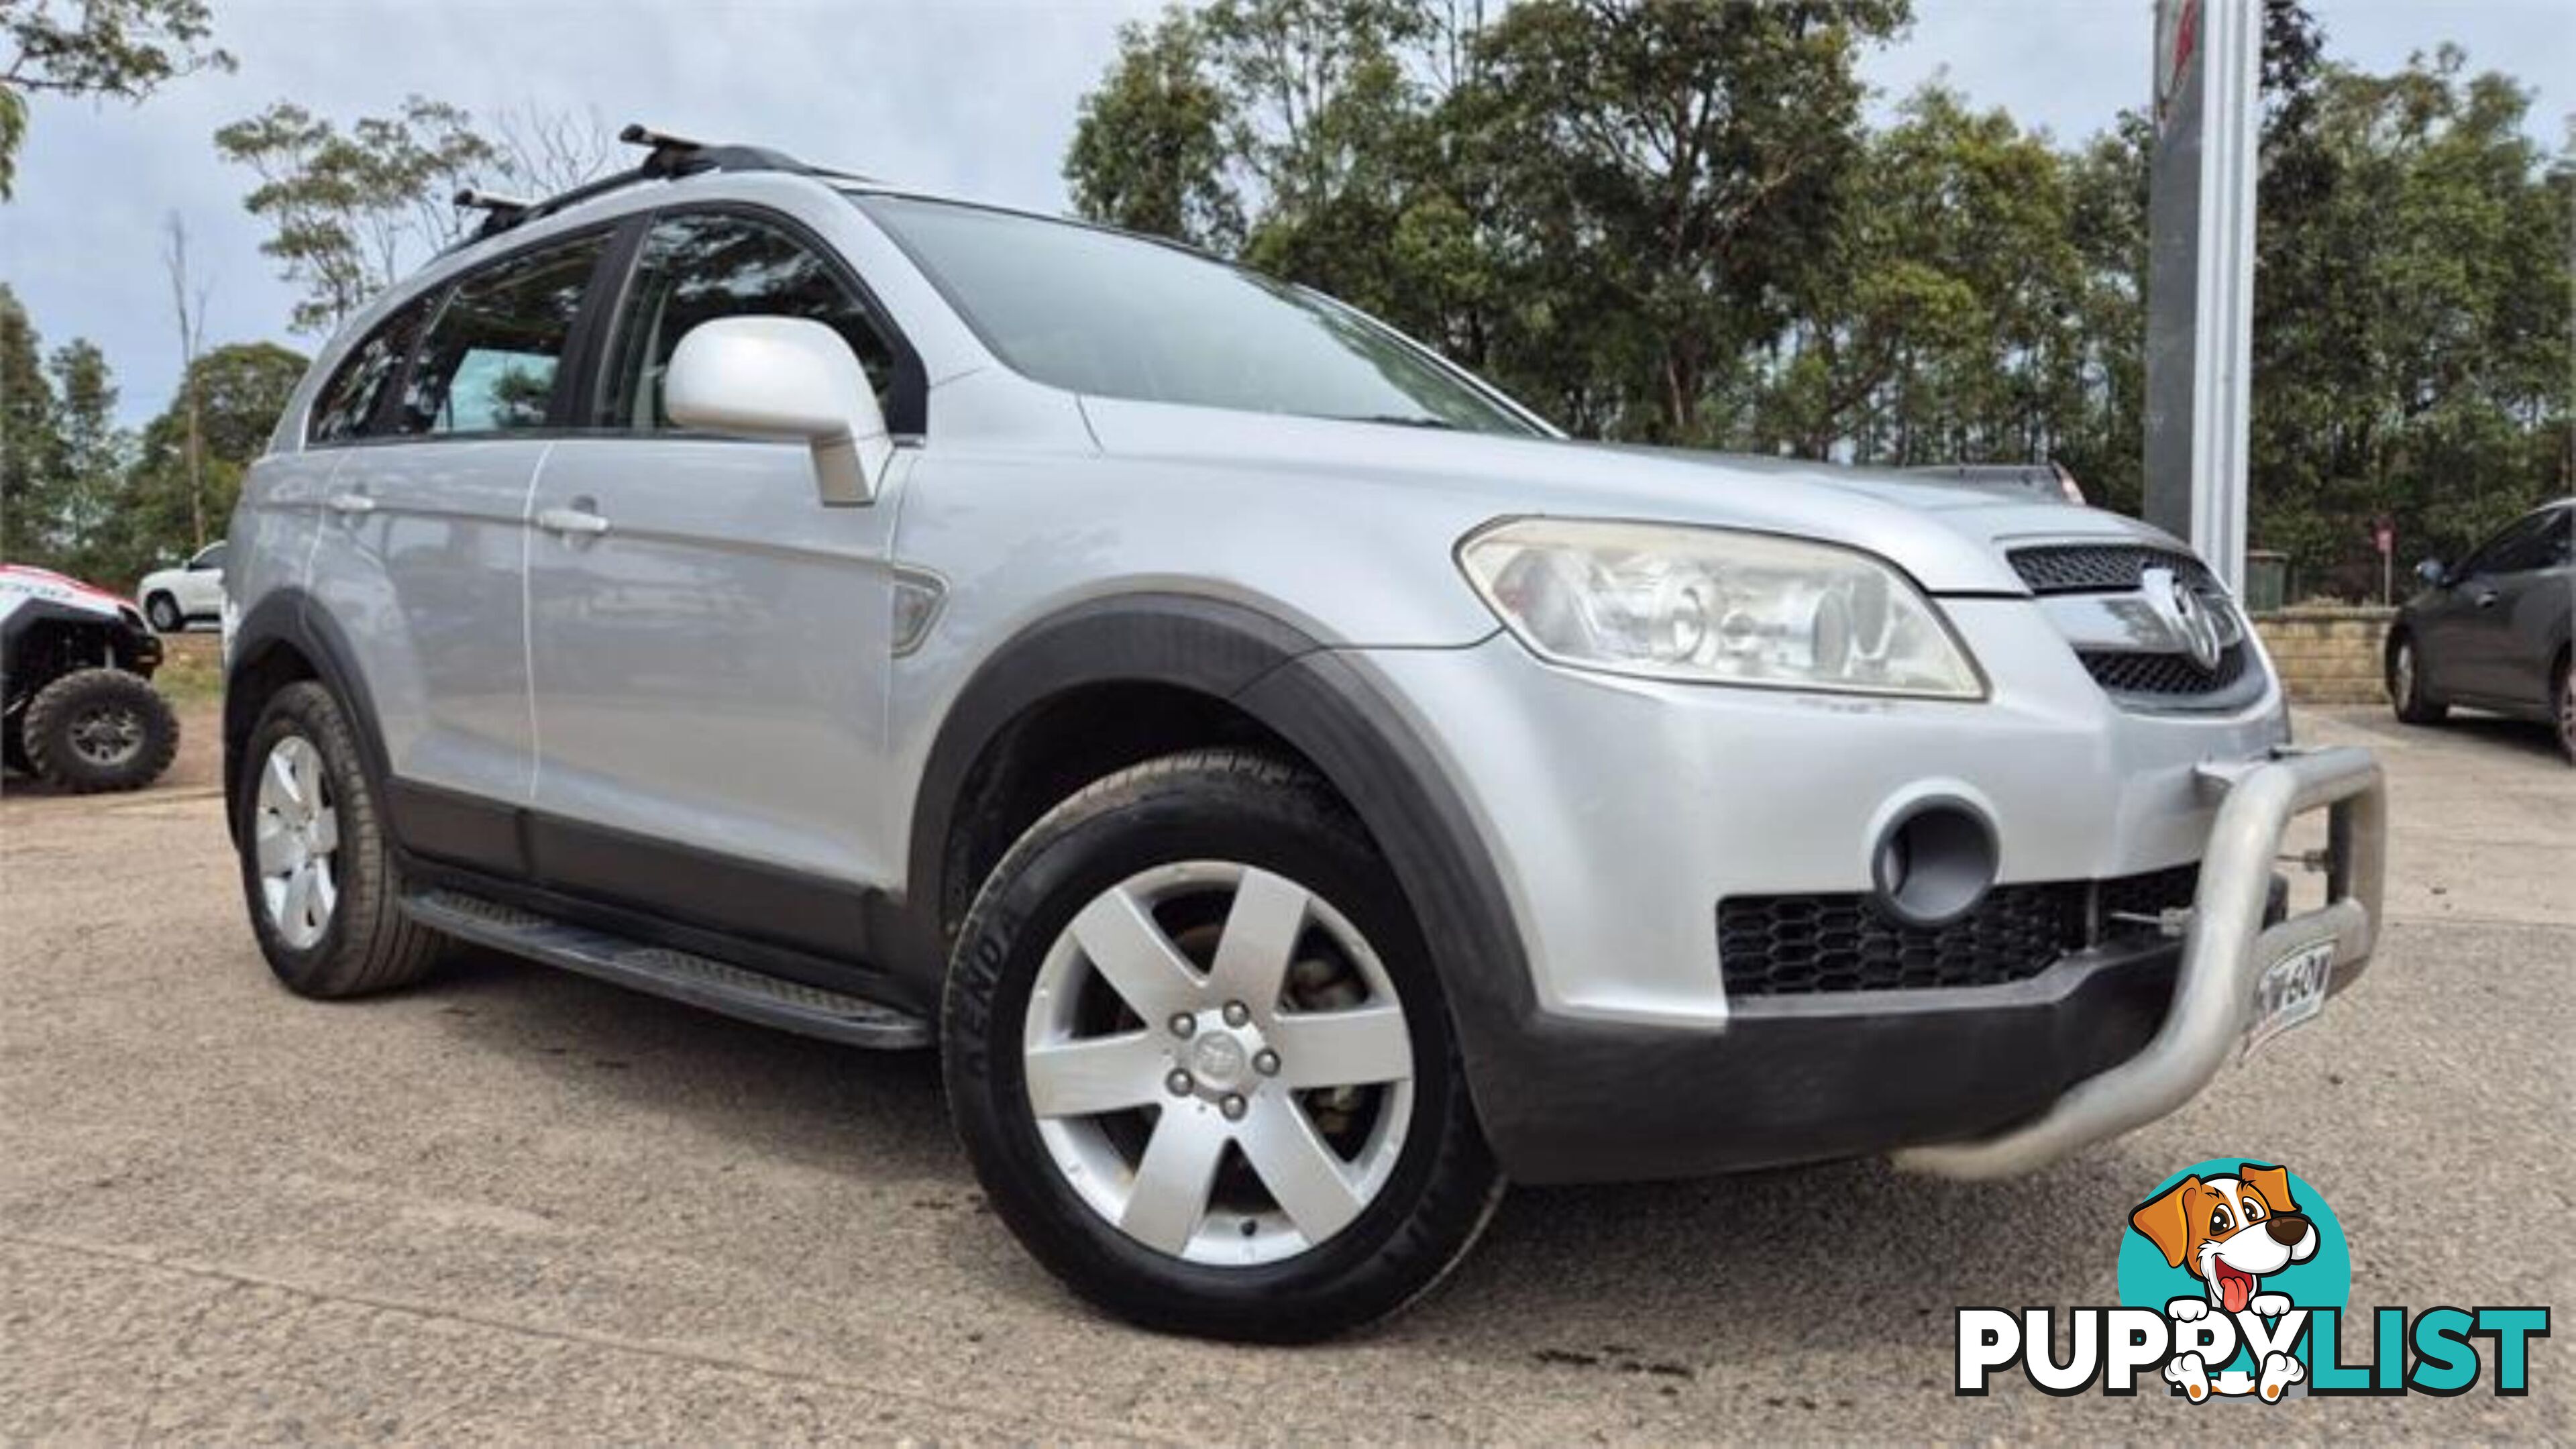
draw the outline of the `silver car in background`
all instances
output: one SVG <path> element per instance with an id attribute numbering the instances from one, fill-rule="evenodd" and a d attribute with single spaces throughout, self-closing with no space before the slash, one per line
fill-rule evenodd
<path id="1" fill-rule="evenodd" d="M 319 358 L 249 479 L 230 537 L 225 777 L 251 923 L 286 986 L 330 998 L 410 983 L 460 938 L 856 1047 L 939 1049 L 957 1129 L 996 1213 L 1051 1271 L 1109 1310 L 1161 1328 L 1248 1339 L 1312 1339 L 1390 1314 L 1432 1286 L 1476 1237 L 1505 1184 L 1675 1176 L 1878 1153 L 1953 1176 L 2018 1172 L 2173 1109 L 2247 1042 L 2314 1016 L 2371 956 L 2381 872 L 2378 769 L 2359 751 L 2293 751 L 2279 683 L 2225 590 L 2173 539 L 2124 518 L 2027 496 L 1823 464 L 1587 445 L 1355 310 L 1174 245 L 858 181 L 762 151 L 652 137 L 638 169 L 548 203 L 496 206 L 484 235 L 383 297 Z M 2308 809 L 2333 814 L 2322 905 L 2290 915 L 2273 868 L 2285 824 Z"/>

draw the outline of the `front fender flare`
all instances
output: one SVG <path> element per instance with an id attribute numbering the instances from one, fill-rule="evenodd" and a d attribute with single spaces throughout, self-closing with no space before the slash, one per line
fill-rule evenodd
<path id="1" fill-rule="evenodd" d="M 1453 1010 L 1479 1111 L 1506 1098 L 1488 1089 L 1510 1055 L 1509 1044 L 1536 1012 L 1535 992 L 1505 889 L 1462 798 L 1409 718 L 1345 651 L 1325 646 L 1296 627 L 1246 606 L 1188 595 L 1140 594 L 1092 601 L 1025 629 L 988 658 L 958 695 L 929 750 L 914 808 L 908 846 L 905 955 L 944 972 L 943 906 L 961 886 L 949 848 L 970 771 L 996 736 L 1028 710 L 1067 690 L 1122 681 L 1173 685 L 1209 695 L 1240 709 L 1304 756 L 1350 804 L 1386 858 L 1416 915 Z"/>

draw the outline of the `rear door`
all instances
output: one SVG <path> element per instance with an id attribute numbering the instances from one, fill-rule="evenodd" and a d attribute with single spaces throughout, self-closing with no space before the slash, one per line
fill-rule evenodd
<path id="1" fill-rule="evenodd" d="M 734 314 L 796 315 L 839 330 L 885 394 L 896 372 L 890 336 L 826 246 L 776 215 L 728 209 L 662 213 L 645 233 L 601 372 L 596 433 L 558 445 L 535 488 L 529 574 L 530 634 L 540 750 L 531 838 L 541 879 L 684 919 L 842 955 L 858 953 L 860 902 L 894 877 L 878 843 L 889 653 L 891 489 L 869 506 L 825 507 L 804 445 L 690 433 L 673 427 L 661 399 L 662 377 L 680 337 L 699 323 Z"/>
<path id="2" fill-rule="evenodd" d="M 351 444 L 328 484 L 310 589 L 351 647 L 394 774 L 407 843 L 433 854 L 503 869 L 516 865 L 504 807 L 525 802 L 535 769 L 524 611 L 524 528 L 530 484 L 549 446 L 579 313 L 607 250 L 607 232 L 538 242 L 466 274 L 430 301 L 398 381 Z"/>

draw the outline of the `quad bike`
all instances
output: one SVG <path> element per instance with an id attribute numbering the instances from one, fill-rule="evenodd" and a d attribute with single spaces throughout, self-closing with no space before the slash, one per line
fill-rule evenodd
<path id="1" fill-rule="evenodd" d="M 178 749 L 179 723 L 169 705 L 148 681 L 162 660 L 162 644 L 132 602 L 48 570 L 0 564 L 0 761 L 74 794 L 140 789 L 165 772 Z"/>

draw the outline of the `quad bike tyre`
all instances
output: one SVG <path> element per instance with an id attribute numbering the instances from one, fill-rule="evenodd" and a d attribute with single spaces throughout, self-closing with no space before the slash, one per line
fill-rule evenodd
<path id="1" fill-rule="evenodd" d="M 18 730 L 28 766 L 40 779 L 71 794 L 140 790 L 160 777 L 176 757 L 180 725 L 169 705 L 143 676 L 112 668 L 87 668 L 63 675 L 42 688 L 26 706 Z"/>

